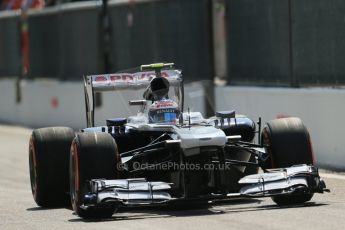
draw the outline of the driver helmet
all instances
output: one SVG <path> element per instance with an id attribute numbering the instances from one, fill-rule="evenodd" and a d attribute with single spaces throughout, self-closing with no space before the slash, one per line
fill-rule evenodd
<path id="1" fill-rule="evenodd" d="M 149 123 L 160 123 L 175 124 L 177 119 L 179 118 L 180 112 L 178 106 L 178 104 L 172 100 L 168 99 L 162 99 L 164 100 L 155 101 L 149 108 L 148 116 L 149 120 Z"/>

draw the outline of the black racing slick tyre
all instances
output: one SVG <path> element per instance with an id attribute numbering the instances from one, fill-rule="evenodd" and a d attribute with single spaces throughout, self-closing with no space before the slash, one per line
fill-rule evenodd
<path id="1" fill-rule="evenodd" d="M 31 187 L 33 196 L 36 203 L 40 206 L 45 208 L 59 206 L 67 206 L 69 197 L 68 195 L 69 187 L 69 152 L 71 144 L 75 134 L 71 128 L 63 127 L 51 127 L 47 128 L 36 129 L 32 132 L 29 144 L 29 163 Z"/>
<path id="2" fill-rule="evenodd" d="M 314 163 L 312 147 L 309 133 L 308 131 L 299 118 L 291 117 L 289 118 L 284 118 L 273 120 L 267 123 L 262 132 L 262 137 L 263 143 L 268 147 L 266 147 L 269 154 L 269 158 L 265 166 L 267 168 L 278 168 L 289 167 L 294 165 L 303 164 L 313 165 Z M 272 200 L 279 205 L 290 205 L 303 203 L 311 200 L 313 193 L 306 193 L 304 194 L 280 195 L 272 197 Z"/>
<path id="3" fill-rule="evenodd" d="M 89 219 L 108 218 L 112 216 L 116 208 L 111 206 L 99 207 L 91 207 L 87 209 L 82 209 L 81 206 L 84 202 L 84 197 L 89 191 L 88 181 L 92 179 L 114 179 L 118 178 L 117 169 L 116 165 L 119 158 L 118 148 L 114 139 L 109 133 L 78 133 L 72 143 L 70 154 L 70 191 L 71 201 L 73 209 L 77 215 L 85 219 Z"/>

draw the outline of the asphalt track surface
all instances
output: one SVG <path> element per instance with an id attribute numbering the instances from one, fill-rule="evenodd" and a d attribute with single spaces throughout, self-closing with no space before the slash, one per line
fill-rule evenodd
<path id="1" fill-rule="evenodd" d="M 0 125 L 0 229 L 47 229 L 51 230 L 76 229 L 144 229 L 150 230 L 159 229 L 208 229 L 251 229 L 325 229 L 329 230 L 340 229 L 345 229 L 345 174 L 338 174 L 322 173 L 327 185 L 331 189 L 331 193 L 316 194 L 312 200 L 304 205 L 291 207 L 277 207 L 269 198 L 250 200 L 235 200 L 219 203 L 205 207 L 192 207 L 186 206 L 175 208 L 145 208 L 126 210 L 116 214 L 111 219 L 99 221 L 84 221 L 74 214 L 70 208 L 44 209 L 38 207 L 33 200 L 30 187 L 28 163 L 28 143 L 31 130 L 18 127 Z"/>

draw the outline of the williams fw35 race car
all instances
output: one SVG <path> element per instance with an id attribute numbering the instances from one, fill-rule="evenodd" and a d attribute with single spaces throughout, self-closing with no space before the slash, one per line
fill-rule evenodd
<path id="1" fill-rule="evenodd" d="M 261 118 L 257 123 L 243 115 L 238 115 L 233 111 L 217 111 L 214 117 L 204 118 L 201 113 L 184 110 L 183 100 L 184 92 L 182 74 L 172 63 L 161 63 L 141 66 L 135 70 L 109 74 L 85 76 L 84 80 L 87 127 L 76 133 L 69 127 L 52 127 L 37 129 L 32 132 L 29 150 L 29 159 L 31 186 L 34 199 L 40 207 L 51 207 L 64 205 L 70 199 L 74 212 L 83 218 L 108 218 L 124 206 L 164 205 L 176 203 L 205 202 L 242 197 L 252 198 L 271 197 L 277 205 L 291 205 L 303 203 L 312 199 L 314 193 L 322 193 L 327 190 L 324 181 L 319 177 L 318 170 L 315 166 L 309 133 L 299 118 L 283 118 L 270 121 L 261 129 Z M 139 111 L 134 117 L 106 119 L 104 126 L 94 127 L 94 94 L 101 91 L 134 90 L 133 96 L 142 90 L 142 98 L 134 98 L 129 102 L 129 106 L 137 106 Z"/>

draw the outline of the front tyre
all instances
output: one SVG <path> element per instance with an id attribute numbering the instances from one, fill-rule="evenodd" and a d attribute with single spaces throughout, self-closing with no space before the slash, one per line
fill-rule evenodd
<path id="1" fill-rule="evenodd" d="M 308 131 L 299 118 L 292 117 L 290 118 L 284 118 L 273 120 L 267 123 L 262 132 L 262 140 L 267 147 L 267 151 L 269 154 L 269 158 L 265 166 L 267 168 L 282 168 L 300 164 L 304 164 L 313 165 L 314 163 L 313 154 L 310 140 L 310 136 Z M 309 201 L 313 197 L 313 193 L 305 193 L 301 194 L 281 195 L 272 197 L 272 200 L 279 205 L 290 205 L 303 203 Z"/>
<path id="2" fill-rule="evenodd" d="M 84 197 L 89 191 L 88 184 L 87 182 L 92 179 L 117 179 L 117 174 L 116 165 L 118 161 L 118 151 L 116 143 L 113 137 L 107 133 L 78 133 L 72 143 L 70 154 L 70 191 L 71 201 L 73 209 L 77 215 L 85 219 L 94 218 L 108 218 L 112 216 L 115 210 L 115 207 L 104 207 L 90 208 L 86 210 L 82 209 L 81 206 L 84 202 Z"/>

